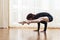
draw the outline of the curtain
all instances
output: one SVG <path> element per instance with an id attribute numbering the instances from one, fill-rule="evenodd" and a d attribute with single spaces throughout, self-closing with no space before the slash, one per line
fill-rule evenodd
<path id="1" fill-rule="evenodd" d="M 47 26 L 51 26 L 52 27 L 52 26 L 60 26 L 60 25 L 58 25 L 59 24 L 59 21 L 60 19 L 58 17 L 59 17 L 59 14 L 60 13 L 59 10 L 60 10 L 60 3 L 59 0 L 10 0 L 9 2 L 10 2 L 10 6 L 9 7 L 10 7 L 10 12 L 9 15 L 11 15 L 9 16 L 9 24 L 10 26 L 17 26 L 17 25 L 21 26 L 21 24 L 17 23 L 21 21 L 23 21 L 26 20 L 26 17 L 30 13 L 36 14 L 40 12 L 44 12 L 45 11 L 51 13 L 53 16 L 54 17 L 54 21 Z M 35 26 L 35 24 L 32 25 L 31 23 L 31 26 Z M 58 19 L 57 21 L 56 19 Z M 57 15 L 58 15 L 58 16 Z M 57 17 L 56 16 L 57 16 Z M 27 25 L 26 26 L 27 26 Z M 37 26 L 37 25 L 36 26 Z"/>

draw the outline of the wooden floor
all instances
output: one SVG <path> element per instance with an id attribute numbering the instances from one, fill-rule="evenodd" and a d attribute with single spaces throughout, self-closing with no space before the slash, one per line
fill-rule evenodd
<path id="1" fill-rule="evenodd" d="M 47 32 L 36 32 L 32 30 L 29 30 L 25 29 L 27 30 L 23 29 L 24 30 L 18 29 L 0 29 L 0 40 L 60 40 L 60 29 L 48 29 Z"/>

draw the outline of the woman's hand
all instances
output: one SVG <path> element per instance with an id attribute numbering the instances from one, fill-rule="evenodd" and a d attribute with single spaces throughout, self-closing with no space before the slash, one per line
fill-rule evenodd
<path id="1" fill-rule="evenodd" d="M 32 22 L 28 20 L 29 21 L 25 21 L 28 25 Z"/>

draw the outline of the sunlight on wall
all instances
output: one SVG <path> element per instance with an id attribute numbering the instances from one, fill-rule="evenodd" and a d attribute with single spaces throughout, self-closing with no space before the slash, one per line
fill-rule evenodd
<path id="1" fill-rule="evenodd" d="M 8 1 L 9 0 L 0 0 L 0 27 L 4 28 L 8 28 L 8 19 L 9 9 L 8 6 L 9 8 L 8 3 L 9 5 Z"/>

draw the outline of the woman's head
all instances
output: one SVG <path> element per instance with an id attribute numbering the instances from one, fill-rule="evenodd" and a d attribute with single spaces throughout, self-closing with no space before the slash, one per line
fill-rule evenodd
<path id="1" fill-rule="evenodd" d="M 33 20 L 35 15 L 31 13 L 29 13 L 26 18 L 28 20 Z"/>

